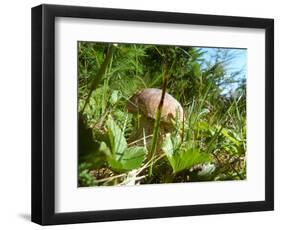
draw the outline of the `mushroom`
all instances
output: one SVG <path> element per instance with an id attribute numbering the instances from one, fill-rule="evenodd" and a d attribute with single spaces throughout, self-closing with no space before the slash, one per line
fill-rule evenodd
<path id="1" fill-rule="evenodd" d="M 162 91 L 161 89 L 153 88 L 147 88 L 138 92 L 131 97 L 128 102 L 127 106 L 128 112 L 133 113 L 137 113 L 141 115 L 139 121 L 138 128 L 131 139 L 137 139 L 142 137 L 145 130 L 145 136 L 151 135 L 153 131 L 154 126 L 154 122 L 156 118 L 157 114 L 157 109 L 161 99 Z M 163 106 L 161 112 L 161 118 L 160 133 L 166 133 L 170 131 L 172 127 L 172 120 L 179 119 L 177 120 L 182 121 L 184 117 L 183 109 L 181 105 L 174 97 L 167 93 L 165 93 Z"/>

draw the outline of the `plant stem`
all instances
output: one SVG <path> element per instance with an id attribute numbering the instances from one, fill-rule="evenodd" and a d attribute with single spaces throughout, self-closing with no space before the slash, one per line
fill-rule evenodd
<path id="1" fill-rule="evenodd" d="M 130 146 L 142 141 L 144 141 L 144 139 L 146 140 L 147 139 L 153 136 L 154 135 L 147 135 L 149 136 L 145 136 L 145 139 L 144 137 L 132 142 L 128 143 L 128 146 Z"/>
<path id="2" fill-rule="evenodd" d="M 154 161 L 154 156 L 156 153 L 158 141 L 159 132 L 161 117 L 162 107 L 163 107 L 165 95 L 167 87 L 168 77 L 167 69 L 167 65 L 165 65 L 164 76 L 162 89 L 162 93 L 161 97 L 157 110 L 156 119 L 154 123 L 153 136 L 152 140 L 152 144 L 150 153 L 150 157 L 152 160 L 152 161 L 149 172 L 149 176 L 153 175 L 152 174 L 152 169 Z"/>

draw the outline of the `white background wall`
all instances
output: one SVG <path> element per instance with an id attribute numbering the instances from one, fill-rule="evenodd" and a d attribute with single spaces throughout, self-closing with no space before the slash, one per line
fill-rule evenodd
<path id="1" fill-rule="evenodd" d="M 39 226 L 30 222 L 30 189 L 31 183 L 30 178 L 31 162 L 30 145 L 30 126 L 31 122 L 30 113 L 31 108 L 30 99 L 31 95 L 30 90 L 31 86 L 30 75 L 30 23 L 31 19 L 30 12 L 31 7 L 42 3 L 41 1 L 33 0 L 25 1 L 11 0 L 1 2 L 0 21 L 0 96 L 0 182 L 1 186 L 0 193 L 0 223 L 1 229 L 39 229 Z M 185 228 L 198 230 L 203 229 L 251 229 L 258 228 L 263 229 L 271 227 L 275 230 L 280 222 L 281 214 L 281 182 L 280 178 L 281 172 L 279 165 L 281 158 L 279 153 L 281 149 L 281 123 L 279 118 L 281 114 L 281 94 L 278 90 L 281 84 L 280 79 L 280 69 L 279 65 L 281 52 L 280 41 L 280 8 L 277 0 L 250 1 L 240 0 L 231 1 L 219 0 L 203 0 L 199 1 L 177 0 L 153 0 L 132 1 L 128 0 L 96 0 L 91 2 L 84 0 L 58 0 L 54 1 L 45 1 L 44 3 L 106 7 L 183 12 L 243 16 L 275 18 L 275 113 L 275 190 L 275 212 L 268 212 L 250 213 L 174 218 L 115 222 L 88 224 L 79 224 L 67 226 L 68 229 L 91 229 L 95 228 L 104 229 L 138 229 L 155 228 L 160 229 Z M 62 229 L 66 226 L 55 226 L 56 229 Z"/>

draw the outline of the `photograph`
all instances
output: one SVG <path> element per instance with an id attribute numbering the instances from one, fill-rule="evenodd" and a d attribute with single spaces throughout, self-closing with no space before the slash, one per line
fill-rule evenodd
<path id="1" fill-rule="evenodd" d="M 215 15 L 183 10 L 182 12 L 160 11 L 148 7 L 143 9 L 41 4 L 32 8 L 31 13 L 31 194 L 31 221 L 41 225 L 49 225 L 180 217 L 268 211 L 274 211 L 274 18 L 232 13 Z"/>
<path id="2" fill-rule="evenodd" d="M 77 101 L 78 125 L 78 160 L 77 164 L 78 182 L 78 187 L 135 185 L 173 183 L 188 183 L 192 182 L 242 180 L 247 179 L 246 168 L 247 135 L 246 111 L 247 48 L 203 47 L 149 44 L 106 43 L 90 41 L 77 41 L 78 96 Z"/>

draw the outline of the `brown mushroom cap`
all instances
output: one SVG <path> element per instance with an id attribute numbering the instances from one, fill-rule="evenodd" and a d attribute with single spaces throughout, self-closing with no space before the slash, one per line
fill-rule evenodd
<path id="1" fill-rule="evenodd" d="M 161 89 L 153 88 L 148 88 L 143 90 L 142 90 L 137 93 L 130 98 L 128 102 L 128 111 L 133 113 L 138 111 L 145 115 L 146 116 L 153 119 L 156 119 L 157 109 L 161 99 L 162 91 Z M 182 106 L 180 104 L 174 97 L 167 93 L 165 93 L 164 102 L 161 113 L 161 121 L 168 123 L 172 122 L 171 121 L 171 118 L 175 119 L 176 118 L 180 120 L 182 120 L 184 115 Z"/>

